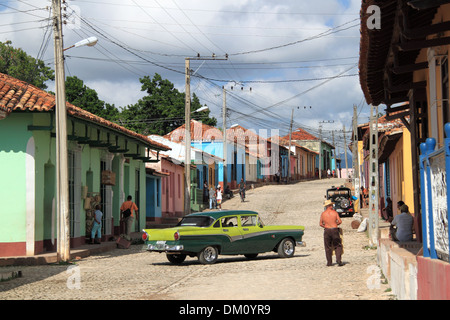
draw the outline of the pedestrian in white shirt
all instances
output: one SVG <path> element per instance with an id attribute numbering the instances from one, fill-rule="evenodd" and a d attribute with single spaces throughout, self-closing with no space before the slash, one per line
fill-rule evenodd
<path id="1" fill-rule="evenodd" d="M 414 220 L 412 216 L 409 212 L 409 207 L 404 203 L 400 208 L 401 214 L 395 216 L 391 223 L 390 232 L 393 240 L 398 241 L 413 241 L 413 228 Z"/>
<path id="2" fill-rule="evenodd" d="M 221 208 L 222 198 L 222 193 L 220 185 L 218 185 L 217 188 L 216 192 L 216 196 L 217 206 L 219 209 L 219 210 L 223 209 Z"/>

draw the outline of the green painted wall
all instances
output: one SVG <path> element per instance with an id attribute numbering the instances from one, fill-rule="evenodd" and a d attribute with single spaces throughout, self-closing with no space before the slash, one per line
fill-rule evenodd
<path id="1" fill-rule="evenodd" d="M 25 188 L 26 168 L 25 163 L 27 143 L 32 136 L 31 132 L 27 130 L 27 126 L 33 123 L 31 114 L 10 114 L 6 119 L 0 120 L 0 201 L 1 205 L 0 214 L 0 242 L 21 242 L 25 241 L 26 231 L 26 192 Z"/>
<path id="2" fill-rule="evenodd" d="M 0 202 L 2 206 L 0 210 L 0 242 L 26 242 L 26 172 L 27 144 L 33 137 L 35 145 L 34 155 L 35 177 L 35 241 L 47 240 L 56 237 L 56 214 L 52 214 L 53 203 L 56 193 L 56 140 L 52 133 L 56 130 L 28 130 L 28 126 L 49 126 L 54 125 L 54 117 L 49 113 L 33 113 L 22 112 L 10 114 L 7 118 L 0 121 Z M 112 169 L 116 174 L 116 185 L 112 187 L 113 192 L 112 213 L 114 220 L 114 225 L 119 225 L 119 215 L 121 192 L 125 198 L 130 193 L 135 200 L 136 182 L 136 169 L 139 170 L 140 209 L 139 222 L 135 224 L 137 230 L 145 227 L 146 187 L 145 170 L 145 164 L 141 161 L 130 159 L 125 166 L 123 189 L 120 183 L 122 154 L 113 157 Z M 68 140 L 68 150 L 80 150 L 80 159 L 79 170 L 81 186 L 89 185 L 89 192 L 100 192 L 101 174 L 100 162 L 103 156 L 108 153 L 107 149 L 95 147 Z M 128 148 L 131 153 L 139 153 L 144 156 L 145 146 L 140 146 L 132 139 L 107 130 L 81 121 L 77 119 L 73 121 L 69 118 L 67 125 L 68 135 L 87 136 L 92 140 L 111 141 L 115 146 L 116 142 L 121 148 Z M 80 198 L 74 200 L 80 202 L 79 209 L 80 232 L 74 236 L 84 236 L 86 228 L 86 214 L 84 208 L 84 200 Z"/>

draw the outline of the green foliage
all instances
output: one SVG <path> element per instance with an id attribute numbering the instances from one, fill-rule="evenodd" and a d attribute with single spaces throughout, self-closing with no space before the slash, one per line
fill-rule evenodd
<path id="1" fill-rule="evenodd" d="M 98 98 L 98 95 L 96 91 L 86 86 L 83 81 L 75 76 L 71 77 L 66 77 L 66 100 L 74 105 L 110 121 L 116 121 L 119 115 L 119 110 L 113 105 L 106 103 Z"/>
<path id="2" fill-rule="evenodd" d="M 27 54 L 21 48 L 12 48 L 10 40 L 4 43 L 0 42 L 0 72 L 11 76 L 17 79 L 24 81 L 42 89 L 47 89 L 46 81 L 50 80 L 54 80 L 54 72 L 51 68 L 46 66 L 42 60 L 37 60 Z"/>
<path id="3" fill-rule="evenodd" d="M 121 113 L 120 118 L 125 126 L 130 129 L 139 133 L 165 135 L 185 123 L 185 94 L 178 91 L 170 81 L 162 78 L 157 72 L 151 80 L 149 76 L 140 79 L 142 86 L 142 91 L 146 91 L 147 95 L 138 101 L 136 104 L 127 106 Z M 215 126 L 217 121 L 215 118 L 209 118 L 209 111 L 198 113 L 192 113 L 191 118 L 199 120 L 206 124 Z M 194 111 L 202 107 L 199 98 L 194 94 L 191 100 L 191 111 Z"/>
<path id="4" fill-rule="evenodd" d="M 75 76 L 66 78 L 66 100 L 74 105 L 110 121 L 117 122 L 136 132 L 144 134 L 154 134 L 165 135 L 185 123 L 185 93 L 177 90 L 169 80 L 163 79 L 159 74 L 155 74 L 152 80 L 148 75 L 141 79 L 142 90 L 148 93 L 135 104 L 124 107 L 121 113 L 115 106 L 100 100 L 96 91 L 86 86 L 83 81 Z M 0 72 L 29 83 L 43 90 L 47 89 L 46 81 L 55 79 L 53 70 L 45 65 L 43 61 L 35 59 L 19 48 L 13 48 L 10 41 L 4 43 L 0 42 Z M 199 99 L 194 93 L 191 99 L 191 118 L 201 121 L 208 125 L 215 126 L 218 121 L 214 118 L 210 118 L 210 110 L 197 113 L 193 112 L 202 107 Z"/>

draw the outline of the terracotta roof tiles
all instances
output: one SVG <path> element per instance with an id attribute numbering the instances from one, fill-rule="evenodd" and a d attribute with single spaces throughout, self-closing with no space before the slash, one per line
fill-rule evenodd
<path id="1" fill-rule="evenodd" d="M 291 139 L 294 140 L 319 140 L 319 138 L 309 133 L 303 129 L 299 128 L 292 132 Z M 289 137 L 288 135 L 287 137 Z M 286 138 L 285 136 L 284 138 Z"/>
<path id="2" fill-rule="evenodd" d="M 55 96 L 23 81 L 14 78 L 5 74 L 0 73 L 0 110 L 9 113 L 16 111 L 24 111 L 47 112 L 54 111 L 55 103 Z M 91 113 L 69 103 L 66 103 L 68 115 L 93 122 L 103 126 L 109 128 L 136 139 L 152 148 L 164 150 L 171 150 L 166 146 L 152 140 L 143 135 L 139 134 L 121 126 Z"/>

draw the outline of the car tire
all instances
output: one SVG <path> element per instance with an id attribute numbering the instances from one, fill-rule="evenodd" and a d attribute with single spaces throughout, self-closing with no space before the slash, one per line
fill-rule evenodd
<path id="1" fill-rule="evenodd" d="M 218 251 L 216 247 L 212 246 L 208 246 L 202 250 L 198 255 L 198 259 L 201 264 L 213 264 L 217 261 L 218 257 Z"/>
<path id="2" fill-rule="evenodd" d="M 186 254 L 166 254 L 167 259 L 172 263 L 175 264 L 181 264 L 185 261 L 186 257 Z"/>
<path id="3" fill-rule="evenodd" d="M 248 259 L 257 259 L 255 258 L 259 255 L 257 254 L 244 254 L 244 256 Z"/>
<path id="4" fill-rule="evenodd" d="M 278 247 L 278 255 L 283 258 L 289 258 L 293 256 L 294 256 L 295 250 L 295 242 L 290 238 L 284 238 L 280 243 Z"/>

